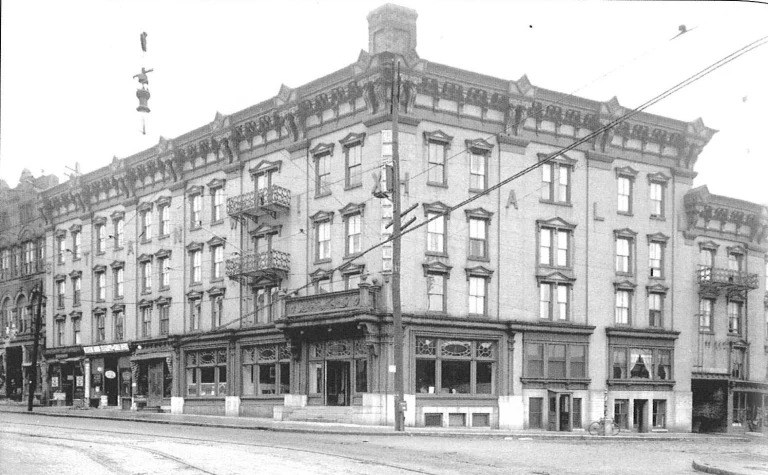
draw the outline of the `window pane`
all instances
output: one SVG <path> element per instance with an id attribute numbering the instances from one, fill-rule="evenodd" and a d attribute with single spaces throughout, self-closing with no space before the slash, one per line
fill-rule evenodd
<path id="1" fill-rule="evenodd" d="M 476 394 L 492 394 L 493 392 L 492 382 L 493 378 L 493 363 L 489 362 L 476 362 Z"/>
<path id="2" fill-rule="evenodd" d="M 565 231 L 558 231 L 558 241 L 557 264 L 559 266 L 568 266 L 568 255 L 569 233 Z"/>
<path id="3" fill-rule="evenodd" d="M 634 348 L 630 350 L 630 377 L 633 378 L 649 379 L 651 374 L 650 369 L 652 366 L 652 354 L 650 350 L 644 349 L 636 349 Z"/>
<path id="4" fill-rule="evenodd" d="M 536 343 L 526 344 L 526 368 L 527 370 L 526 375 L 529 377 L 544 377 L 543 365 L 544 363 L 543 354 L 543 345 Z"/>
<path id="5" fill-rule="evenodd" d="M 290 363 L 279 363 L 280 373 L 280 394 L 290 394 Z"/>
<path id="6" fill-rule="evenodd" d="M 259 366 L 259 394 L 276 394 L 276 373 L 275 375 L 276 368 L 274 364 L 263 364 Z"/>
<path id="7" fill-rule="evenodd" d="M 562 379 L 566 377 L 565 345 L 551 344 L 548 347 L 548 364 L 547 373 L 548 377 Z"/>
<path id="8" fill-rule="evenodd" d="M 613 364 L 612 379 L 626 379 L 626 350 L 622 348 L 623 349 L 613 349 Z"/>
<path id="9" fill-rule="evenodd" d="M 528 424 L 530 429 L 541 429 L 543 425 L 543 398 L 538 397 L 534 398 L 529 398 L 529 419 Z"/>
<path id="10" fill-rule="evenodd" d="M 540 229 L 540 243 L 539 260 L 540 264 L 545 265 L 551 265 L 551 251 L 552 229 Z"/>
<path id="11" fill-rule="evenodd" d="M 557 285 L 558 297 L 558 317 L 560 321 L 568 320 L 568 311 L 569 293 L 569 289 L 567 285 Z"/>
<path id="12" fill-rule="evenodd" d="M 367 360 L 363 359 L 358 359 L 355 363 L 355 378 L 356 376 L 355 385 L 355 391 L 359 393 L 367 392 Z"/>
<path id="13" fill-rule="evenodd" d="M 441 393 L 460 394 L 467 394 L 471 392 L 470 381 L 470 371 L 471 361 L 459 361 L 443 360 L 441 364 L 442 377 L 441 380 Z"/>
<path id="14" fill-rule="evenodd" d="M 551 288 L 550 284 L 542 283 L 540 286 L 540 318 L 545 319 L 550 319 L 550 312 Z"/>
<path id="15" fill-rule="evenodd" d="M 586 346 L 573 345 L 569 346 L 570 370 L 570 378 L 582 378 L 586 377 L 585 364 L 586 358 L 585 360 Z"/>
<path id="16" fill-rule="evenodd" d="M 435 376 L 436 360 L 416 359 L 416 387 L 418 388 L 418 392 L 423 394 L 427 393 L 431 394 L 435 392 L 436 383 Z"/>

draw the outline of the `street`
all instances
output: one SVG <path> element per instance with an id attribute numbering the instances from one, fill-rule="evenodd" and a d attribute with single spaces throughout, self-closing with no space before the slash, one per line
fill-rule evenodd
<path id="1" fill-rule="evenodd" d="M 206 473 L 210 474 L 251 473 L 257 470 L 273 473 L 500 473 L 550 474 L 573 473 L 694 473 L 690 465 L 693 459 L 744 459 L 763 464 L 768 461 L 765 440 L 746 442 L 731 439 L 713 440 L 684 439 L 671 441 L 645 441 L 608 439 L 556 441 L 514 438 L 504 439 L 409 436 L 371 436 L 300 433 L 149 424 L 123 421 L 64 418 L 3 413 L 0 417 L 0 474 L 93 473 L 105 472 L 121 474 L 156 473 Z"/>

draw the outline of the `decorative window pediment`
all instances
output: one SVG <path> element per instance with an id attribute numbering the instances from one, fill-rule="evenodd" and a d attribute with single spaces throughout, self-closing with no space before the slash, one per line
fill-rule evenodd
<path id="1" fill-rule="evenodd" d="M 110 307 L 113 313 L 116 312 L 124 312 L 125 310 L 125 304 L 115 304 Z"/>
<path id="2" fill-rule="evenodd" d="M 559 217 L 555 217 L 547 220 L 537 220 L 537 226 L 540 227 L 560 229 L 566 229 L 571 230 L 575 229 L 576 225 L 568 222 L 563 219 Z"/>
<path id="3" fill-rule="evenodd" d="M 211 288 L 207 290 L 208 296 L 212 298 L 224 295 L 226 290 L 226 288 L 221 286 L 217 286 L 215 287 L 211 287 Z"/>
<path id="4" fill-rule="evenodd" d="M 485 153 L 489 153 L 493 149 L 493 145 L 482 138 L 472 140 L 468 139 L 465 142 L 467 149 L 471 151 L 477 151 Z"/>
<path id="5" fill-rule="evenodd" d="M 106 271 L 106 265 L 102 264 L 98 264 L 98 265 L 93 266 L 93 272 L 96 273 L 101 273 Z"/>
<path id="6" fill-rule="evenodd" d="M 202 292 L 201 292 L 197 290 L 191 290 L 186 293 L 186 297 L 190 300 L 197 300 L 202 298 Z"/>
<path id="7" fill-rule="evenodd" d="M 154 306 L 154 302 L 153 300 L 145 299 L 141 299 L 138 303 L 139 308 L 145 308 Z"/>
<path id="8" fill-rule="evenodd" d="M 471 209 L 466 209 L 465 212 L 468 221 L 470 218 L 490 220 L 494 213 L 485 209 L 481 207 Z"/>
<path id="9" fill-rule="evenodd" d="M 719 248 L 720 245 L 711 240 L 709 241 L 699 242 L 699 248 L 702 249 L 707 249 L 715 251 Z"/>
<path id="10" fill-rule="evenodd" d="M 54 233 L 55 237 L 60 238 L 66 237 L 67 231 L 63 229 L 56 229 Z"/>
<path id="11" fill-rule="evenodd" d="M 432 273 L 445 274 L 443 275 L 449 276 L 452 266 L 446 264 L 440 261 L 431 261 L 422 264 L 424 271 L 425 275 Z"/>
<path id="12" fill-rule="evenodd" d="M 439 142 L 444 144 L 448 144 L 453 141 L 453 137 L 448 135 L 441 130 L 435 130 L 437 131 L 430 132 L 424 131 L 424 138 L 426 141 Z"/>
<path id="13" fill-rule="evenodd" d="M 206 244 L 210 247 L 218 246 L 227 244 L 226 243 L 226 238 L 221 238 L 223 237 L 217 235 L 208 240 Z"/>
<path id="14" fill-rule="evenodd" d="M 137 261 L 141 263 L 148 262 L 152 260 L 153 256 L 152 254 L 144 253 L 143 253 L 137 257 Z"/>
<path id="15" fill-rule="evenodd" d="M 66 314 L 55 314 L 54 317 L 55 320 L 58 321 L 62 321 L 66 319 Z"/>
<path id="16" fill-rule="evenodd" d="M 82 276 L 82 271 L 80 270 L 74 270 L 69 273 L 70 278 L 78 278 Z"/>
<path id="17" fill-rule="evenodd" d="M 358 144 L 363 144 L 366 134 L 365 132 L 359 133 L 350 133 L 338 142 L 343 146 L 346 147 L 354 146 Z"/>
<path id="18" fill-rule="evenodd" d="M 448 219 L 450 218 L 450 214 L 447 213 L 451 208 L 444 203 L 440 201 L 429 203 L 425 203 L 422 205 L 426 216 L 429 213 L 440 213 L 444 214 L 445 218 Z"/>
<path id="19" fill-rule="evenodd" d="M 340 216 L 344 217 L 355 214 L 359 214 L 362 215 L 365 207 L 365 203 L 349 203 L 343 208 L 339 210 Z"/>
<path id="20" fill-rule="evenodd" d="M 272 161 L 266 160 L 262 160 L 253 167 L 249 169 L 250 175 L 260 175 L 265 173 L 274 172 L 279 172 L 281 168 L 282 160 Z"/>
<path id="21" fill-rule="evenodd" d="M 165 306 L 170 305 L 171 301 L 171 297 L 166 296 L 162 296 L 155 299 L 155 304 L 158 306 Z"/>
<path id="22" fill-rule="evenodd" d="M 364 273 L 365 269 L 365 263 L 354 263 L 350 261 L 344 264 L 339 270 L 342 275 L 349 275 L 360 274 Z"/>
<path id="23" fill-rule="evenodd" d="M 637 236 L 637 232 L 634 231 L 628 228 L 621 228 L 623 229 L 614 230 L 614 234 L 616 238 L 620 237 L 633 239 Z"/>
<path id="24" fill-rule="evenodd" d="M 203 186 L 199 185 L 195 185 L 190 187 L 186 190 L 186 195 L 188 196 L 192 196 L 201 195 L 203 192 Z"/>
<path id="25" fill-rule="evenodd" d="M 167 258 L 171 256 L 171 250 L 167 249 L 161 249 L 154 253 L 156 258 L 160 259 L 161 258 Z"/>
<path id="26" fill-rule="evenodd" d="M 667 175 L 661 172 L 655 172 L 657 173 L 652 173 L 647 175 L 647 179 L 649 183 L 652 183 L 665 184 L 669 181 L 670 177 Z"/>
<path id="27" fill-rule="evenodd" d="M 153 202 L 142 202 L 137 205 L 137 211 L 139 212 L 143 212 L 151 210 L 153 206 Z"/>
<path id="28" fill-rule="evenodd" d="M 65 281 L 67 276 L 65 275 L 67 274 L 56 274 L 54 277 L 54 281 L 57 282 Z"/>
<path id="29" fill-rule="evenodd" d="M 205 185 L 211 190 L 223 188 L 226 183 L 226 179 L 218 178 L 214 178 L 209 182 Z"/>
<path id="30" fill-rule="evenodd" d="M 615 172 L 617 177 L 625 177 L 633 179 L 638 175 L 638 171 L 629 166 L 623 167 L 616 167 Z"/>
<path id="31" fill-rule="evenodd" d="M 186 246 L 186 250 L 189 252 L 198 251 L 203 249 L 204 245 L 202 242 L 191 242 Z"/>
<path id="32" fill-rule="evenodd" d="M 319 268 L 309 274 L 310 277 L 313 282 L 331 277 L 333 273 L 332 269 Z"/>
<path id="33" fill-rule="evenodd" d="M 122 219 L 124 219 L 125 215 L 125 212 L 123 211 L 114 211 L 114 212 L 110 214 L 110 218 L 114 221 Z"/>
<path id="34" fill-rule="evenodd" d="M 728 253 L 728 254 L 732 254 L 745 255 L 746 253 L 746 249 L 741 245 L 737 245 L 733 246 L 727 246 L 726 249 Z"/>
<path id="35" fill-rule="evenodd" d="M 69 228 L 70 232 L 80 232 L 82 228 L 82 225 L 80 224 L 74 224 Z"/>
<path id="36" fill-rule="evenodd" d="M 646 286 L 646 289 L 649 294 L 654 293 L 662 294 L 666 294 L 668 292 L 669 288 L 666 286 L 659 283 L 654 283 L 656 284 Z"/>
<path id="37" fill-rule="evenodd" d="M 110 267 L 112 267 L 114 269 L 124 268 L 125 264 L 125 261 L 114 260 L 110 265 Z"/>
<path id="38" fill-rule="evenodd" d="M 255 237 L 259 237 L 269 235 L 279 235 L 281 230 L 282 226 L 281 224 L 270 225 L 268 224 L 262 223 L 250 232 L 251 236 Z"/>
<path id="39" fill-rule="evenodd" d="M 70 318 L 73 319 L 78 319 L 82 317 L 82 312 L 80 311 L 73 311 L 69 313 Z"/>
<path id="40" fill-rule="evenodd" d="M 665 243 L 669 240 L 669 236 L 666 235 L 660 232 L 655 233 L 646 235 L 649 242 L 664 243 Z"/>
<path id="41" fill-rule="evenodd" d="M 333 221 L 334 211 L 319 211 L 314 214 L 310 216 L 310 220 L 315 224 L 324 222 L 328 222 L 332 223 Z"/>
<path id="42" fill-rule="evenodd" d="M 314 157 L 316 157 L 328 154 L 332 156 L 335 144 L 331 143 L 319 143 L 308 152 Z"/>
<path id="43" fill-rule="evenodd" d="M 487 278 L 491 277 L 494 271 L 485 267 L 481 265 L 465 268 L 465 272 L 468 279 L 470 276 L 477 277 L 483 277 Z"/>
<path id="44" fill-rule="evenodd" d="M 102 306 L 98 306 L 100 307 L 94 307 L 92 311 L 94 315 L 103 315 L 107 313 L 107 308 Z"/>
<path id="45" fill-rule="evenodd" d="M 636 287 L 636 283 L 627 279 L 623 279 L 625 280 L 620 280 L 614 281 L 613 285 L 616 290 L 624 290 L 633 291 Z"/>
<path id="46" fill-rule="evenodd" d="M 107 218 L 103 216 L 93 217 L 92 221 L 94 225 L 102 225 L 106 224 Z"/>
<path id="47" fill-rule="evenodd" d="M 558 163 L 567 165 L 574 166 L 578 163 L 578 160 L 572 158 L 565 154 L 561 154 L 549 160 L 550 163 Z M 540 162 L 547 159 L 558 152 L 554 152 L 549 154 L 545 153 L 538 153 L 537 157 Z"/>
<path id="48" fill-rule="evenodd" d="M 171 203 L 171 197 L 169 196 L 162 196 L 155 200 L 155 202 L 158 207 L 159 208 L 165 206 L 169 206 Z"/>
<path id="49" fill-rule="evenodd" d="M 564 283 L 569 284 L 574 283 L 576 279 L 570 275 L 559 271 L 552 271 L 554 272 L 542 273 L 538 274 L 536 277 L 538 283 Z"/>

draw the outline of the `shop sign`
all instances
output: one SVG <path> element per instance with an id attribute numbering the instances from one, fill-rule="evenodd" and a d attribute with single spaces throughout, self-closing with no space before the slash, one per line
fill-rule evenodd
<path id="1" fill-rule="evenodd" d="M 79 375 L 77 376 L 76 377 L 76 386 L 80 387 L 84 386 L 84 376 L 80 375 Z"/>
<path id="2" fill-rule="evenodd" d="M 85 354 L 105 353 L 120 352 L 125 352 L 129 351 L 128 343 L 119 343 L 115 344 L 98 345 L 82 347 Z"/>
<path id="3" fill-rule="evenodd" d="M 51 377 L 51 386 L 54 387 L 58 387 L 59 385 L 59 377 L 55 376 Z"/>
<path id="4" fill-rule="evenodd" d="M 116 375 L 115 371 L 111 370 L 107 370 L 105 373 L 105 377 L 108 379 L 113 379 L 117 376 Z"/>
<path id="5" fill-rule="evenodd" d="M 130 381 L 131 379 L 131 372 L 127 370 L 122 372 L 122 377 L 123 381 Z"/>
<path id="6" fill-rule="evenodd" d="M 62 392 L 54 392 L 53 395 L 53 399 L 56 401 L 65 401 L 66 399 L 66 393 Z"/>

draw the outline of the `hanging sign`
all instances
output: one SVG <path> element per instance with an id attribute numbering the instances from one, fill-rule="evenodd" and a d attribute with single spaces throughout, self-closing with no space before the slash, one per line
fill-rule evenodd
<path id="1" fill-rule="evenodd" d="M 116 372 L 112 370 L 107 370 L 105 373 L 105 377 L 108 379 L 114 379 L 116 376 Z"/>

